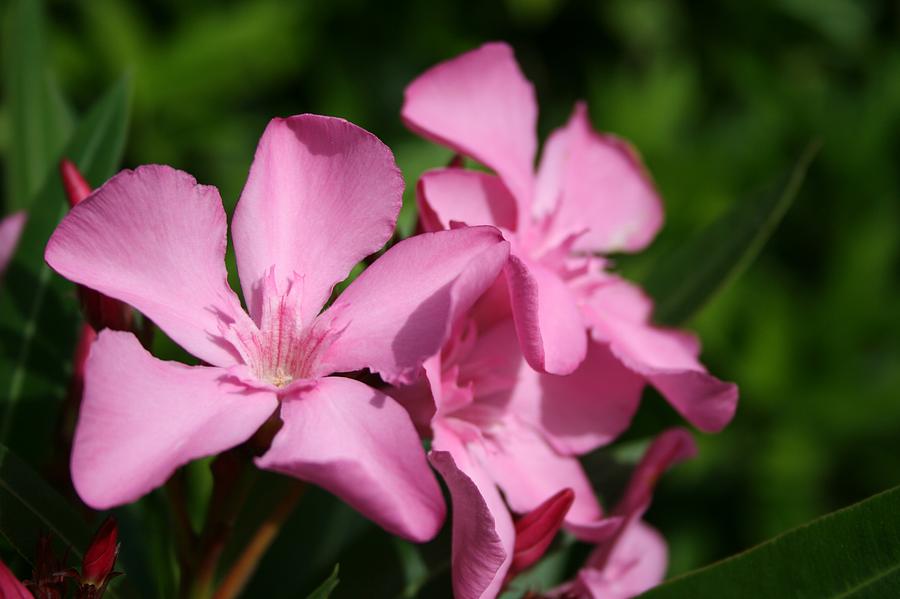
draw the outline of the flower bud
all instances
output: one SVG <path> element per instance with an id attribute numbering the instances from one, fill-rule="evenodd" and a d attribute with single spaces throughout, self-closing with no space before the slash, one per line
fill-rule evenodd
<path id="1" fill-rule="evenodd" d="M 92 540 L 90 545 L 84 555 L 81 576 L 81 585 L 92 585 L 96 587 L 103 587 L 111 576 L 119 550 L 118 539 L 118 527 L 114 518 L 110 515 L 100 527 Z"/>
<path id="2" fill-rule="evenodd" d="M 544 554 L 563 523 L 564 519 L 574 500 L 575 495 L 572 489 L 565 488 L 545 501 L 539 506 L 516 521 L 515 526 L 516 536 L 512 561 L 509 571 L 511 577 L 535 564 Z"/>
<path id="3" fill-rule="evenodd" d="M 90 186 L 74 164 L 67 159 L 62 159 L 59 166 L 61 176 L 62 180 L 70 207 L 74 207 L 89 195 L 92 191 Z"/>

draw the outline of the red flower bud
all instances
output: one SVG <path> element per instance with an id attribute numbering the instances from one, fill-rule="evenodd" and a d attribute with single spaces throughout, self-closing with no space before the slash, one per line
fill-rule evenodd
<path id="1" fill-rule="evenodd" d="M 92 191 L 90 186 L 74 164 L 67 159 L 62 159 L 59 166 L 61 176 L 70 206 L 73 207 L 79 203 L 89 195 Z"/>
<path id="2" fill-rule="evenodd" d="M 516 536 L 512 561 L 509 571 L 509 578 L 533 565 L 543 556 L 562 524 L 564 519 L 574 500 L 575 495 L 572 489 L 565 488 L 516 521 L 515 526 Z"/>
<path id="3" fill-rule="evenodd" d="M 110 515 L 100 527 L 92 540 L 90 545 L 84 555 L 81 576 L 81 585 L 92 585 L 96 587 L 103 587 L 111 577 L 119 549 L 118 540 L 118 527 L 114 518 Z"/>

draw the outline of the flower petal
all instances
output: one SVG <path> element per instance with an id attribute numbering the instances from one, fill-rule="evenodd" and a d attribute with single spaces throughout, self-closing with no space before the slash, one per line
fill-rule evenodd
<path id="1" fill-rule="evenodd" d="M 228 285 L 224 260 L 226 245 L 226 218 L 218 191 L 213 187 L 199 184 L 188 174 L 166 166 L 151 165 L 121 172 L 72 209 L 56 229 L 46 247 L 45 258 L 51 267 L 66 278 L 132 305 L 147 316 L 190 353 L 209 363 L 222 366 L 236 363 L 237 357 L 220 337 L 219 321 L 232 321 L 244 315 L 239 301 Z"/>
<path id="2" fill-rule="evenodd" d="M 390 149 L 370 133 L 342 119 L 306 114 L 271 121 L 261 137 L 247 182 L 235 211 L 232 226 L 237 262 L 244 295 L 252 316 L 257 320 L 261 308 L 259 282 L 274 265 L 276 287 L 283 290 L 295 273 L 303 277 L 304 298 L 301 313 L 305 323 L 315 317 L 330 295 L 334 284 L 344 279 L 356 263 L 380 249 L 392 235 L 402 201 L 403 181 Z"/>
<path id="3" fill-rule="evenodd" d="M 730 422 L 735 412 L 738 398 L 738 389 L 734 383 L 722 381 L 709 374 L 698 360 L 699 345 L 694 338 L 682 332 L 653 326 L 646 321 L 633 318 L 628 315 L 646 312 L 639 305 L 649 302 L 637 288 L 622 280 L 605 286 L 595 292 L 586 309 L 593 326 L 592 334 L 598 341 L 608 343 L 612 352 L 625 366 L 644 377 L 657 388 L 684 418 L 704 432 L 717 432 Z"/>
<path id="4" fill-rule="evenodd" d="M 610 442 L 628 426 L 638 406 L 644 383 L 644 379 L 626 368 L 610 353 L 606 344 L 590 343 L 585 360 L 572 374 L 564 376 L 536 372 L 527 365 L 518 346 L 515 329 L 511 319 L 506 319 L 480 333 L 471 351 L 459 366 L 458 381 L 461 386 L 471 386 L 482 405 L 488 400 L 500 409 L 510 412 L 540 431 L 555 450 L 564 455 L 581 455 Z"/>
<path id="5" fill-rule="evenodd" d="M 475 159 L 496 171 L 523 207 L 527 207 L 530 201 L 536 147 L 537 104 L 533 87 L 524 76 L 516 63 L 512 48 L 503 43 L 490 43 L 431 68 L 411 83 L 406 89 L 402 117 L 407 126 L 416 133 Z"/>
<path id="6" fill-rule="evenodd" d="M 596 562 L 599 551 L 590 557 L 585 567 L 580 571 L 571 591 L 576 596 L 599 597 L 606 599 L 628 599 L 638 596 L 663 581 L 668 566 L 668 552 L 666 542 L 656 530 L 641 521 L 634 521 L 617 541 L 611 554 L 600 563 Z"/>
<path id="7" fill-rule="evenodd" d="M 215 454 L 235 446 L 250 438 L 275 410 L 277 401 L 273 393 L 250 390 L 232 381 L 226 370 L 213 367 L 193 367 L 159 360 L 150 355 L 131 333 L 104 330 L 99 335 L 87 360 L 84 395 L 73 445 L 71 465 L 74 486 L 85 503 L 96 509 L 104 509 L 133 501 L 162 484 L 180 466 L 194 459 Z"/>
<path id="8" fill-rule="evenodd" d="M 0 220 L 0 275 L 5 271 L 14 253 L 26 221 L 26 212 L 19 212 L 10 215 Z"/>
<path id="9" fill-rule="evenodd" d="M 435 433 L 434 448 L 429 456 L 432 465 L 440 472 L 450 491 L 452 503 L 452 576 L 454 596 L 458 599 L 492 599 L 498 595 L 503 586 L 513 553 L 515 538 L 515 532 L 512 519 L 495 485 L 458 439 L 453 434 L 438 427 Z"/>
<path id="10" fill-rule="evenodd" d="M 494 227 L 471 227 L 420 235 L 400 242 L 389 250 L 358 277 L 314 325 L 342 331 L 329 349 L 321 366 L 321 372 L 341 372 L 370 368 L 393 382 L 411 382 L 424 360 L 437 352 L 448 337 L 454 322 L 496 279 L 508 256 L 508 245 Z"/>
<path id="11" fill-rule="evenodd" d="M 661 227 L 663 219 L 662 203 L 637 154 L 631 146 L 614 136 L 598 134 L 592 129 L 584 103 L 578 103 L 569 122 L 564 128 L 553 133 L 548 140 L 538 175 L 536 186 L 535 210 L 540 214 L 553 214 L 551 238 L 557 242 L 572 234 L 588 229 L 574 244 L 575 251 L 610 253 L 617 251 L 637 251 L 648 245 Z"/>
<path id="12" fill-rule="evenodd" d="M 571 374 L 584 359 L 587 349 L 586 327 L 574 295 L 560 277 L 539 264 L 511 255 L 504 271 L 510 294 L 510 299 L 517 332 L 523 353 L 531 366 L 537 370 L 562 375 Z"/>
<path id="13" fill-rule="evenodd" d="M 591 342 L 589 346 L 586 358 L 572 374 L 564 376 L 537 373 L 529 369 L 523 371 L 514 390 L 513 401 L 518 414 L 542 430 L 546 438 L 558 452 L 568 455 L 582 455 L 611 442 L 628 427 L 639 405 L 644 381 L 625 367 L 610 352 L 606 345 Z"/>
<path id="14" fill-rule="evenodd" d="M 457 222 L 472 226 L 477 225 L 492 225 L 509 230 L 514 230 L 516 226 L 516 205 L 513 197 L 497 176 L 482 172 L 457 168 L 431 170 L 423 174 L 418 183 L 417 196 L 424 223 L 429 220 L 426 215 L 435 215 L 437 223 L 428 223 L 429 230 L 446 229 L 451 228 L 451 223 Z"/>
<path id="15" fill-rule="evenodd" d="M 650 504 L 654 487 L 663 473 L 676 464 L 696 456 L 697 447 L 690 433 L 684 429 L 672 428 L 661 433 L 647 449 L 635 470 L 623 496 L 614 509 L 614 513 L 628 518 L 640 517 Z"/>
<path id="16" fill-rule="evenodd" d="M 300 390 L 282 401 L 281 415 L 284 425 L 275 436 L 269 450 L 255 461 L 259 467 L 287 474 L 319 485 L 336 495 L 389 532 L 419 542 L 427 541 L 437 533 L 446 514 L 440 489 L 426 461 L 424 452 L 409 416 L 392 398 L 356 380 L 339 377 L 328 377 L 317 380 L 314 387 Z"/>
<path id="17" fill-rule="evenodd" d="M 27 588 L 19 581 L 2 560 L 0 560 L 0 597 L 7 599 L 34 599 L 33 595 L 29 592 Z"/>
<path id="18" fill-rule="evenodd" d="M 569 488 L 575 492 L 575 499 L 566 517 L 566 522 L 579 523 L 593 522 L 600 518 L 601 510 L 590 483 L 577 458 L 559 455 L 543 440 L 539 434 L 528 427 L 517 423 L 513 418 L 508 418 L 499 426 L 492 428 L 490 435 L 485 441 L 485 466 L 490 475 L 503 491 L 507 501 L 512 510 L 518 513 L 529 512 L 562 489 Z"/>

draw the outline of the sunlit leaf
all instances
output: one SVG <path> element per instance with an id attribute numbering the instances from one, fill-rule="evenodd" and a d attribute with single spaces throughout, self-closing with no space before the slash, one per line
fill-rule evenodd
<path id="1" fill-rule="evenodd" d="M 731 599 L 783 598 L 800 599 L 846 599 L 900 596 L 900 486 L 826 516 L 777 537 L 744 553 L 677 578 L 643 595 L 644 599 L 699 599 L 727 597 Z"/>
<path id="2" fill-rule="evenodd" d="M 700 308 L 748 266 L 760 251 L 793 202 L 801 186 L 808 168 L 819 147 L 815 143 L 807 149 L 787 176 L 773 188 L 751 201 L 739 202 L 698 235 L 674 251 L 659 259 L 644 282 L 645 289 L 657 300 L 655 316 L 660 323 L 677 325 L 689 320 Z"/>
<path id="3" fill-rule="evenodd" d="M 4 30 L 4 81 L 11 129 L 10 136 L 11 143 L 7 165 L 7 211 L 14 211 L 26 208 L 39 190 L 72 129 L 72 116 L 48 68 L 41 3 L 34 0 L 18 0 L 10 3 Z"/>

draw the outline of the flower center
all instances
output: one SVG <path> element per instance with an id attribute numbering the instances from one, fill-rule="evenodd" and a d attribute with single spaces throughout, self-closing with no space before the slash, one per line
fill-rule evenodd
<path id="1" fill-rule="evenodd" d="M 261 282 L 259 291 L 260 303 L 256 323 L 249 319 L 229 326 L 224 336 L 229 340 L 258 379 L 281 389 L 295 381 L 316 376 L 317 360 L 335 338 L 336 333 L 318 325 L 318 321 L 304 322 L 301 316 L 300 301 L 302 294 L 302 278 L 296 275 L 288 280 L 283 292 L 277 289 L 272 269 Z"/>

